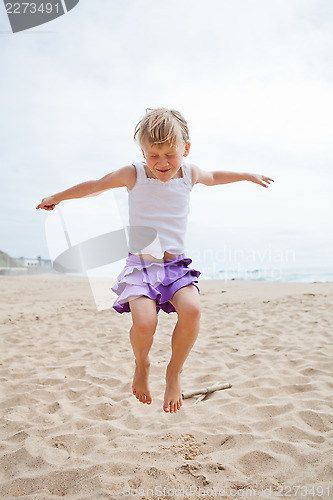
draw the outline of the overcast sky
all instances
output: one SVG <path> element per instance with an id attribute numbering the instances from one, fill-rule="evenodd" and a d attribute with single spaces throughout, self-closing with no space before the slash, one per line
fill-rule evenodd
<path id="1" fill-rule="evenodd" d="M 206 170 L 229 170 L 261 173 L 274 178 L 276 182 L 267 189 L 245 182 L 213 187 L 195 186 L 192 195 L 187 248 L 189 255 L 201 253 L 201 259 L 220 260 L 221 251 L 257 252 L 256 266 L 260 264 L 260 252 L 270 252 L 274 259 L 284 251 L 285 265 L 315 266 L 332 264 L 333 246 L 332 226 L 333 150 L 333 4 L 331 0 L 169 0 L 81 1 L 73 10 L 48 24 L 21 33 L 11 34 L 3 3 L 0 7 L 1 115 L 1 230 L 0 249 L 15 257 L 23 256 L 49 258 L 45 223 L 53 214 L 35 209 L 41 199 L 83 181 L 97 178 L 141 158 L 141 152 L 133 141 L 133 129 L 147 108 L 164 106 L 180 110 L 189 123 L 192 146 L 188 160 Z M 123 188 L 86 200 L 63 202 L 62 207 L 66 224 L 71 225 L 71 212 L 85 224 L 72 238 L 85 239 L 88 223 L 102 231 L 113 229 L 124 223 L 123 204 L 127 191 Z M 96 221 L 103 211 L 103 223 Z"/>

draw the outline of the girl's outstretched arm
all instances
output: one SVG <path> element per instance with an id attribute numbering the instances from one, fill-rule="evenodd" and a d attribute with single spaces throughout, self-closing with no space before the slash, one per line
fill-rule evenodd
<path id="1" fill-rule="evenodd" d="M 95 196 L 109 189 L 117 187 L 122 187 L 127 186 L 130 190 L 135 183 L 136 178 L 135 167 L 131 165 L 122 168 L 105 176 L 98 180 L 87 181 L 74 186 L 66 190 L 45 198 L 42 201 L 36 208 L 37 209 L 53 210 L 57 204 L 65 200 L 86 197 Z"/>
<path id="2" fill-rule="evenodd" d="M 193 185 L 196 183 L 201 183 L 210 186 L 235 182 L 244 180 L 253 182 L 267 188 L 274 180 L 270 178 L 263 175 L 258 174 L 244 173 L 221 171 L 205 171 L 194 165 L 191 165 L 192 169 L 192 177 Z"/>

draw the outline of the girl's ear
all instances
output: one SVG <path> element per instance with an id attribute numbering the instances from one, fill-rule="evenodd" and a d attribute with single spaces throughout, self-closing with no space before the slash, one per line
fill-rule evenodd
<path id="1" fill-rule="evenodd" d="M 185 157 L 189 155 L 191 144 L 192 143 L 188 142 L 185 145 L 185 150 L 183 156 Z"/>

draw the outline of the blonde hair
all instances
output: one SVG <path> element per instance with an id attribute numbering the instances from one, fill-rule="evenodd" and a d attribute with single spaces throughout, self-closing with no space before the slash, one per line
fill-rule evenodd
<path id="1" fill-rule="evenodd" d="M 175 146 L 181 139 L 186 144 L 189 139 L 189 131 L 187 123 L 181 113 L 175 110 L 170 110 L 166 108 L 146 108 L 146 114 L 138 123 L 135 128 L 134 140 L 138 139 L 140 146 L 147 142 L 150 145 L 168 143 L 172 146 Z"/>

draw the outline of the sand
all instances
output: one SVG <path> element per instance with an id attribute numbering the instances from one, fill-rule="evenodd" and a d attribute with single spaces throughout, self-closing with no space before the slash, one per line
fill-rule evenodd
<path id="1" fill-rule="evenodd" d="M 174 498 L 333 498 L 332 443 L 333 439 L 332 388 L 333 283 L 277 283 L 201 281 L 202 317 L 200 335 L 183 369 L 183 392 L 221 382 L 230 382 L 233 387 L 212 394 L 196 404 L 196 398 L 187 399 L 177 414 L 166 414 L 162 411 L 165 367 L 169 359 L 171 333 L 178 315 L 161 313 L 151 353 L 151 384 L 153 403 L 149 406 L 141 404 L 131 393 L 133 357 L 128 335 L 131 319 L 129 314 L 118 315 L 113 309 L 98 311 L 87 279 L 53 274 L 32 276 L 0 276 L 1 367 L 0 444 L 0 498 L 45 499 L 64 497 L 69 499 Z"/>

